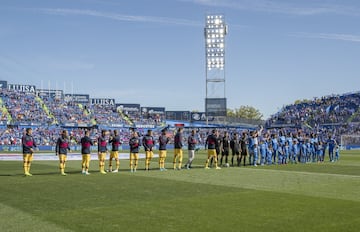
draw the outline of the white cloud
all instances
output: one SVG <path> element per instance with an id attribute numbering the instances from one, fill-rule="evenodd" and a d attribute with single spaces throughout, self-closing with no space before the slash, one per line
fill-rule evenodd
<path id="1" fill-rule="evenodd" d="M 177 25 L 194 26 L 202 26 L 202 23 L 195 21 L 183 19 L 176 18 L 158 17 L 147 16 L 135 15 L 129 15 L 98 11 L 94 10 L 73 9 L 63 8 L 38 8 L 32 9 L 45 14 L 58 15 L 66 16 L 70 15 L 79 16 L 87 16 L 104 18 L 113 20 L 133 22 L 152 23 L 173 24 Z"/>
<path id="2" fill-rule="evenodd" d="M 360 42 L 360 35 L 345 34 L 327 33 L 304 33 L 300 32 L 302 33 L 296 33 L 290 34 L 290 36 L 304 38 L 326 39 L 329 40 L 337 40 L 355 42 Z"/>
<path id="3" fill-rule="evenodd" d="M 301 1 L 297 4 L 293 3 L 277 1 L 263 0 L 178 0 L 185 2 L 191 2 L 195 4 L 216 7 L 220 7 L 251 11 L 274 13 L 286 14 L 293 15 L 308 15 L 331 14 L 352 15 L 356 16 L 360 15 L 360 11 L 359 7 L 335 4 L 331 3 L 331 1 L 321 1 L 321 3 L 317 3 L 316 1 Z"/>

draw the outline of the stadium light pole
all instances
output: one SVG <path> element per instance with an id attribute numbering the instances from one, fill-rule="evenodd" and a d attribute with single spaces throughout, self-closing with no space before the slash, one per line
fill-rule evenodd
<path id="1" fill-rule="evenodd" d="M 209 14 L 205 16 L 205 26 L 204 30 L 205 42 L 205 63 L 206 85 L 206 95 L 205 104 L 206 120 L 206 124 L 208 124 L 208 116 L 226 116 L 226 109 L 225 86 L 225 37 L 228 32 L 228 27 L 225 22 L 225 18 L 223 14 Z"/>

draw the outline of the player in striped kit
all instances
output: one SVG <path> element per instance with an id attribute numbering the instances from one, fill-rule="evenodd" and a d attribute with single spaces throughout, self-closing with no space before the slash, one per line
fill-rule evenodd
<path id="1" fill-rule="evenodd" d="M 22 138 L 23 162 L 24 175 L 27 176 L 32 176 L 32 174 L 30 172 L 31 163 L 33 159 L 34 148 L 36 147 L 36 144 L 33 137 L 32 136 L 32 130 L 31 128 L 27 128 L 25 133 Z"/>
<path id="2" fill-rule="evenodd" d="M 120 133 L 116 130 L 114 130 L 113 134 L 114 135 L 110 137 L 109 142 L 112 146 L 112 149 L 110 153 L 109 164 L 109 171 L 112 172 L 117 173 L 119 170 L 120 165 L 119 154 L 119 148 L 121 144 L 121 140 L 119 134 Z M 112 170 L 112 161 L 114 158 L 116 165 L 116 169 L 114 170 Z"/>
<path id="3" fill-rule="evenodd" d="M 210 169 L 209 166 L 209 162 L 212 157 L 214 161 L 216 169 L 220 169 L 222 168 L 218 167 L 217 156 L 216 147 L 218 147 L 218 142 L 217 135 L 218 133 L 216 129 L 212 129 L 212 134 L 208 135 L 205 146 L 207 146 L 208 152 L 208 157 L 206 161 L 205 168 L 206 169 Z"/>
<path id="4" fill-rule="evenodd" d="M 155 143 L 154 139 L 152 135 L 152 130 L 148 130 L 147 134 L 143 137 L 142 142 L 143 146 L 145 150 L 145 170 L 148 171 L 150 170 L 150 163 L 153 156 L 153 148 Z"/>
<path id="5" fill-rule="evenodd" d="M 136 172 L 138 164 L 139 154 L 138 156 L 139 151 L 140 143 L 138 135 L 139 134 L 135 131 L 134 131 L 132 136 L 129 141 L 130 151 L 130 168 L 131 172 Z"/>
<path id="6" fill-rule="evenodd" d="M 183 153 L 182 149 L 183 143 L 183 138 L 182 131 L 183 133 L 183 128 L 178 128 L 178 132 L 176 134 L 174 138 L 174 151 L 173 168 L 175 170 L 181 170 L 182 161 L 183 157 Z M 178 168 L 176 168 L 176 164 L 178 158 Z"/>
<path id="7" fill-rule="evenodd" d="M 89 175 L 90 173 L 88 172 L 90 163 L 90 159 L 91 147 L 93 144 L 93 143 L 89 136 L 90 135 L 90 131 L 86 129 L 84 137 L 81 138 L 81 145 L 82 163 L 82 174 Z"/>
<path id="8" fill-rule="evenodd" d="M 98 152 L 99 166 L 99 170 L 101 174 L 106 174 L 105 169 L 105 164 L 106 154 L 108 150 L 107 147 L 106 130 L 102 130 L 101 133 L 101 134 L 98 138 Z"/>
<path id="9" fill-rule="evenodd" d="M 55 148 L 56 154 L 59 158 L 60 165 L 59 163 L 60 172 L 62 176 L 66 176 L 67 175 L 65 172 L 65 165 L 67 157 L 67 152 L 70 151 L 69 140 L 68 136 L 68 132 L 67 130 L 63 130 L 60 137 L 58 139 L 56 145 L 56 150 Z"/>
<path id="10" fill-rule="evenodd" d="M 163 129 L 161 135 L 159 137 L 159 165 L 160 171 L 166 171 L 165 165 L 165 161 L 167 153 L 166 145 L 167 145 L 170 140 L 168 136 L 166 134 L 166 129 Z"/>

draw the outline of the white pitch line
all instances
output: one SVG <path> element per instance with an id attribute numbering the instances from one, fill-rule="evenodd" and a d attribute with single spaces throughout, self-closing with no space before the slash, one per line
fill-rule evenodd
<path id="1" fill-rule="evenodd" d="M 360 178 L 360 176 L 352 175 L 341 174 L 327 173 L 310 172 L 300 171 L 282 170 L 265 169 L 245 168 L 248 170 L 260 171 L 269 172 L 274 172 L 293 173 L 297 174 L 312 175 L 329 176 L 349 177 L 356 178 Z"/>

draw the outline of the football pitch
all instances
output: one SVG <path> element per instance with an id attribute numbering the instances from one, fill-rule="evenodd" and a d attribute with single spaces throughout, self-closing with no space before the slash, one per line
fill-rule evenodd
<path id="1" fill-rule="evenodd" d="M 144 162 L 140 159 L 138 172 L 134 173 L 129 172 L 129 160 L 121 160 L 119 173 L 110 173 L 103 175 L 98 172 L 98 160 L 91 161 L 89 176 L 82 175 L 80 161 L 68 161 L 66 169 L 68 176 L 60 176 L 58 168 L 58 161 L 33 161 L 31 169 L 32 177 L 23 177 L 22 161 L 0 161 L 0 231 L 138 231 L 295 231 L 360 231 L 360 151 L 342 151 L 340 161 L 333 163 L 328 162 L 322 163 L 277 165 L 252 167 L 251 166 L 204 170 L 205 151 L 197 152 L 193 170 L 172 171 L 172 151 L 168 151 L 166 162 L 167 171 L 159 172 L 157 159 L 152 159 L 150 171 L 143 171 Z M 184 157 L 188 156 L 184 149 Z M 183 164 L 188 160 L 185 157 Z"/>

